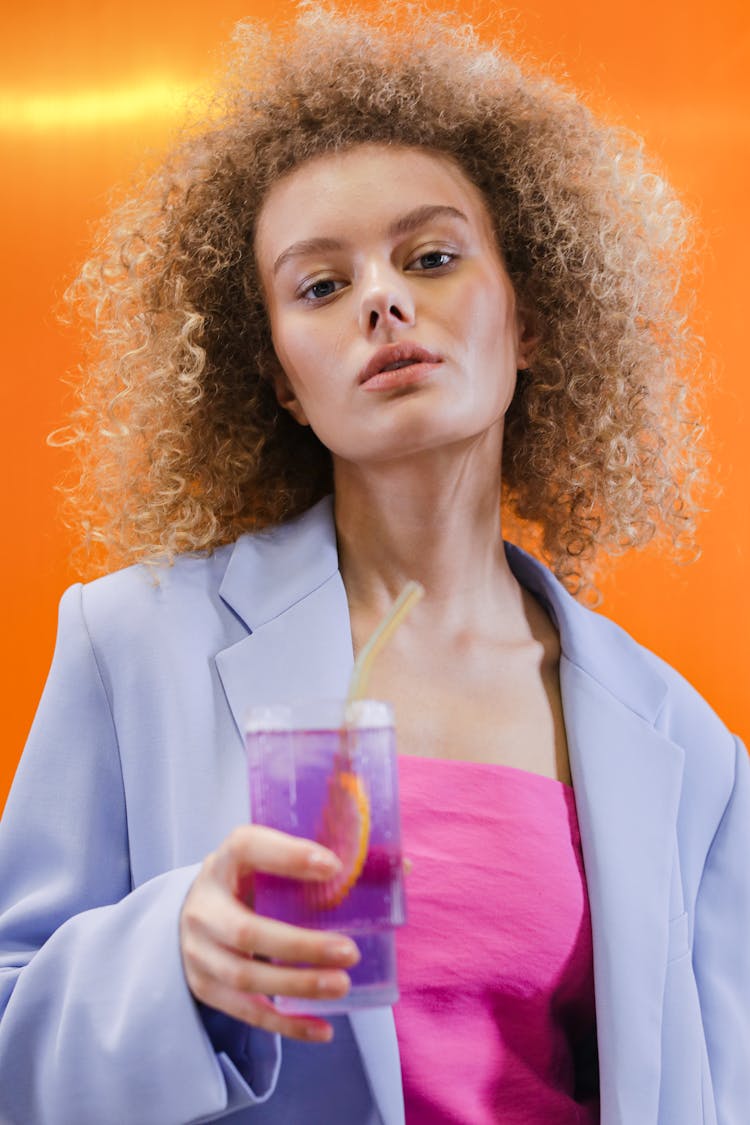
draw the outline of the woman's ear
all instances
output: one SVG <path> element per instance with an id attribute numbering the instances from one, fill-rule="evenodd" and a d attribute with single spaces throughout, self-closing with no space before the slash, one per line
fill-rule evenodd
<path id="1" fill-rule="evenodd" d="M 519 307 L 517 312 L 518 332 L 517 370 L 527 370 L 532 364 L 534 356 L 540 337 L 537 318 L 535 313 L 527 308 Z"/>
<path id="2" fill-rule="evenodd" d="M 309 422 L 303 408 L 294 391 L 286 373 L 278 361 L 273 364 L 273 369 L 270 374 L 272 383 L 277 400 L 282 408 L 288 411 L 295 420 L 302 426 L 308 426 Z"/>

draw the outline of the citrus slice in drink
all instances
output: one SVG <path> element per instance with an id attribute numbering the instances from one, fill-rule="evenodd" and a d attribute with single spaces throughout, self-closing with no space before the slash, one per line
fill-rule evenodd
<path id="1" fill-rule="evenodd" d="M 327 797 L 321 820 L 321 827 L 316 837 L 317 841 L 335 853 L 343 866 L 337 875 L 323 883 L 306 883 L 306 889 L 309 905 L 317 909 L 331 909 L 341 904 L 356 883 L 362 871 L 367 854 L 370 834 L 370 806 L 366 791 L 360 778 L 352 771 L 339 768 L 334 770 L 328 782 Z"/>

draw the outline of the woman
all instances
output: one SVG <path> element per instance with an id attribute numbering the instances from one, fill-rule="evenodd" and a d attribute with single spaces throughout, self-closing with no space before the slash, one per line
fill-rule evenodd
<path id="1" fill-rule="evenodd" d="M 681 379 L 696 361 L 676 282 L 688 222 L 669 189 L 646 171 L 635 144 L 593 120 L 574 98 L 430 15 L 406 36 L 308 9 L 284 38 L 241 28 L 223 116 L 189 139 L 139 199 L 118 214 L 73 294 L 96 315 L 99 345 L 70 439 L 84 446 L 82 516 L 126 567 L 63 596 L 56 656 L 0 832 L 1 1113 L 13 1123 L 400 1122 L 422 1121 L 736 1123 L 748 1103 L 750 773 L 744 749 L 679 675 L 570 595 L 587 596 L 600 554 L 643 543 L 661 526 L 680 547 L 691 540 L 700 454 Z M 400 951 L 400 1005 L 327 1020 L 278 1014 L 266 996 L 343 996 L 357 952 L 348 938 L 274 924 L 238 900 L 257 870 L 324 880 L 339 862 L 324 849 L 248 825 L 241 716 L 252 702 L 340 695 L 357 652 L 406 578 L 421 579 L 428 593 L 377 665 L 370 688 L 396 705 L 407 840 L 416 841 L 409 916 Z M 533 529 L 547 566 L 502 540 L 509 521 Z"/>

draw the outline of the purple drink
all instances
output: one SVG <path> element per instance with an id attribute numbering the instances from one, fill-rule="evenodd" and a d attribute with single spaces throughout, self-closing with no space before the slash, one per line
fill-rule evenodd
<path id="1" fill-rule="evenodd" d="M 346 1011 L 359 1006 L 389 1004 L 397 999 L 394 928 L 405 922 L 405 914 L 395 738 L 390 707 L 375 701 L 361 701 L 353 705 L 346 730 L 342 732 L 343 702 L 256 708 L 249 717 L 246 738 L 249 767 L 252 822 L 325 844 L 339 855 L 343 865 L 341 876 L 322 884 L 257 873 L 254 883 L 254 908 L 258 913 L 303 927 L 337 930 L 351 936 L 360 948 L 361 960 L 350 972 L 352 988 L 341 1001 L 313 1001 L 287 997 L 277 997 L 277 1007 L 300 1012 Z"/>

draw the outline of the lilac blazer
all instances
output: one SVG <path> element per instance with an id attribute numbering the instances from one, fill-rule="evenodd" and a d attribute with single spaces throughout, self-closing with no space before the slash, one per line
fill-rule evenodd
<path id="1" fill-rule="evenodd" d="M 194 1003 L 183 976 L 177 935 L 180 906 L 204 856 L 249 815 L 241 728 L 244 709 L 252 702 L 343 694 L 352 665 L 350 622 L 338 561 L 330 500 L 325 500 L 298 520 L 268 533 L 245 537 L 207 557 L 182 557 L 155 577 L 140 565 L 68 590 L 61 601 L 58 642 L 50 674 L 0 827 L 0 1120 L 6 1125 L 175 1125 L 223 1120 L 236 1125 L 400 1125 L 404 1119 L 398 1051 L 391 1011 L 383 1008 L 335 1018 L 336 1036 L 330 1045 L 299 1044 L 253 1029 Z M 507 558 L 518 579 L 547 607 L 560 632 L 562 697 L 591 907 L 603 1125 L 735 1125 L 750 1120 L 750 774 L 745 750 L 685 680 L 607 620 L 576 603 L 544 566 L 510 545 Z"/>

